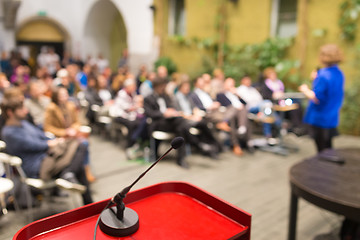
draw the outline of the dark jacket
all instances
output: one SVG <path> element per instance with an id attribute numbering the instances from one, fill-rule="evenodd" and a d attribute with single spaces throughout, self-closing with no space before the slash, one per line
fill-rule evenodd
<path id="1" fill-rule="evenodd" d="M 158 103 L 157 104 L 157 100 L 159 97 L 155 92 L 144 99 L 144 108 L 146 116 L 152 119 L 153 120 L 157 120 L 163 118 L 163 114 L 160 110 L 160 107 Z M 169 96 L 165 95 L 163 97 L 165 101 L 167 108 L 175 108 L 175 107 Z"/>
<path id="2" fill-rule="evenodd" d="M 206 111 L 206 110 L 203 104 L 198 96 L 195 92 L 191 92 L 190 94 L 190 98 L 192 102 L 195 106 L 201 110 Z"/>
<path id="3" fill-rule="evenodd" d="M 229 100 L 225 94 L 226 93 L 218 93 L 217 96 L 217 101 L 220 102 L 221 105 L 226 107 L 232 105 L 231 101 Z M 241 103 L 244 103 L 242 104 L 246 105 L 246 102 L 242 99 L 239 97 L 238 97 Z"/>

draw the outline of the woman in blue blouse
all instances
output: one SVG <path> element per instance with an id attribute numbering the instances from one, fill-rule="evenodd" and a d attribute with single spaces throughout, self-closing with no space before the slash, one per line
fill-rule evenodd
<path id="1" fill-rule="evenodd" d="M 339 68 L 337 64 L 342 61 L 342 51 L 334 44 L 328 44 L 321 47 L 320 50 L 319 60 L 324 67 L 311 75 L 314 77 L 312 91 L 308 86 L 304 84 L 299 87 L 299 90 L 305 94 L 310 101 L 307 110 L 304 121 L 311 126 L 312 134 L 316 144 L 318 152 L 328 148 L 332 148 L 332 139 L 337 133 L 336 128 L 339 123 L 339 115 L 343 100 L 344 94 L 344 77 L 343 73 Z"/>

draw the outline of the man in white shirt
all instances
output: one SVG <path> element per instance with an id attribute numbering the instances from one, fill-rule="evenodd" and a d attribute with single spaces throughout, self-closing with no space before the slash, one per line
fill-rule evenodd
<path id="1" fill-rule="evenodd" d="M 245 102 L 238 96 L 236 92 L 235 81 L 233 78 L 226 78 L 223 85 L 223 92 L 218 93 L 216 97 L 217 101 L 221 103 L 221 105 L 230 111 L 231 110 L 235 112 L 235 115 L 231 122 L 230 126 L 231 126 L 233 133 L 231 134 L 232 138 L 233 146 L 234 153 L 238 155 L 240 145 L 245 145 L 250 151 L 254 150 L 249 145 L 249 141 L 251 137 L 251 133 L 250 126 L 248 119 L 248 112 L 245 106 Z"/>
<path id="2" fill-rule="evenodd" d="M 124 81 L 124 86 L 118 93 L 115 99 L 115 103 L 111 106 L 113 114 L 117 117 L 113 120 L 124 125 L 128 130 L 126 152 L 128 158 L 131 159 L 135 157 L 135 155 L 131 153 L 138 151 L 139 145 L 135 143 L 145 135 L 144 131 L 146 131 L 146 120 L 144 114 L 143 104 L 143 100 L 141 96 L 136 95 L 136 82 L 134 78 L 129 78 Z"/>
<path id="3" fill-rule="evenodd" d="M 206 92 L 206 83 L 202 77 L 198 77 L 194 84 L 195 87 L 193 91 L 190 95 L 192 101 L 198 109 L 202 110 L 210 120 L 211 122 L 215 123 L 217 128 L 224 131 L 229 132 L 231 131 L 229 124 L 230 120 L 235 116 L 235 111 L 227 111 L 226 108 L 221 108 L 221 104 L 218 102 L 213 100 L 208 92 Z"/>
<path id="4" fill-rule="evenodd" d="M 237 94 L 246 102 L 246 106 L 249 112 L 255 114 L 262 112 L 262 117 L 267 117 L 264 115 L 268 115 L 275 119 L 275 123 L 278 128 L 281 124 L 280 118 L 276 114 L 276 113 L 272 111 L 272 104 L 270 100 L 264 100 L 262 96 L 256 88 L 252 86 L 252 79 L 248 76 L 244 76 L 241 80 L 241 85 L 237 89 Z M 272 137 L 272 124 L 265 121 L 263 123 L 263 131 L 264 135 L 268 138 Z"/>
<path id="5" fill-rule="evenodd" d="M 258 108 L 264 100 L 260 93 L 259 92 L 256 88 L 252 86 L 252 81 L 250 77 L 248 76 L 244 76 L 241 80 L 241 84 L 237 89 L 237 94 L 246 102 L 246 106 L 249 111 L 251 111 L 250 109 L 254 108 Z"/>

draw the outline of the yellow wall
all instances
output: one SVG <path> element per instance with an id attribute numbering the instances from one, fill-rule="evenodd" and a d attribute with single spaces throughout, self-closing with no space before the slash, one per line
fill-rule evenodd
<path id="1" fill-rule="evenodd" d="M 358 73 L 356 73 L 354 65 L 355 47 L 360 40 L 350 43 L 345 41 L 340 38 L 341 29 L 338 25 L 340 14 L 340 5 L 344 0 L 298 0 L 298 34 L 295 39 L 295 44 L 289 51 L 289 58 L 295 59 L 299 59 L 304 56 L 303 68 L 302 75 L 304 79 L 308 78 L 310 71 L 319 65 L 318 60 L 318 50 L 321 45 L 328 43 L 336 43 L 343 49 L 346 61 L 339 66 L 344 70 L 348 83 L 352 81 Z M 270 37 L 270 21 L 272 0 L 238 0 L 237 4 L 224 0 L 226 2 L 227 20 L 227 28 L 226 43 L 233 45 L 237 45 L 245 43 L 259 43 Z M 215 25 L 216 18 L 221 0 L 186 0 L 185 4 L 186 12 L 186 39 L 190 39 L 194 37 L 203 38 L 208 38 L 217 36 Z M 168 0 L 154 0 L 155 6 L 161 1 L 163 11 L 162 36 L 162 41 L 161 56 L 168 56 L 174 60 L 178 67 L 179 71 L 189 73 L 194 72 L 194 69 L 201 72 L 201 60 L 204 52 L 195 47 L 181 46 L 173 41 L 167 34 L 168 8 Z M 317 29 L 324 29 L 327 33 L 323 36 L 316 36 L 312 33 Z M 155 17 L 155 33 L 159 32 L 159 10 Z M 299 7 L 303 3 L 307 4 L 307 11 L 303 17 Z M 305 35 L 303 25 L 305 21 L 307 25 L 307 29 Z M 305 48 L 301 47 L 303 42 L 305 42 Z M 360 38 L 359 30 L 356 39 Z M 358 25 L 360 29 L 360 20 Z"/>
<path id="2" fill-rule="evenodd" d="M 199 39 L 211 38 L 216 39 L 219 35 L 216 26 L 217 18 L 219 15 L 219 6 L 223 1 L 226 5 L 226 17 L 227 27 L 226 42 L 229 44 L 258 43 L 263 41 L 269 36 L 270 23 L 269 23 L 271 8 L 271 0 L 240 0 L 236 3 L 222 0 L 185 0 L 186 16 L 186 33 L 185 38 L 190 40 L 195 37 Z M 162 35 L 161 55 L 170 57 L 177 64 L 179 72 L 185 72 L 193 75 L 202 71 L 202 65 L 203 57 L 209 56 L 208 51 L 200 50 L 196 45 L 186 46 L 178 44 L 171 37 L 167 35 L 168 7 L 168 0 L 154 0 L 154 3 L 157 8 L 155 16 L 155 34 Z M 162 22 L 158 21 L 162 18 Z"/>
<path id="3" fill-rule="evenodd" d="M 186 37 L 193 37 L 204 38 L 213 37 L 215 33 L 215 17 L 217 14 L 217 5 L 220 0 L 185 0 L 186 16 Z"/>
<path id="4" fill-rule="evenodd" d="M 187 40 L 196 37 L 200 39 L 215 37 L 215 17 L 217 13 L 217 4 L 218 0 L 185 0 L 186 14 L 186 36 L 184 36 Z M 179 44 L 173 39 L 173 36 L 168 36 L 167 31 L 168 12 L 166 10 L 163 18 L 166 23 L 162 25 L 165 26 L 162 48 L 161 52 L 163 56 L 168 56 L 175 62 L 178 67 L 178 71 L 190 74 L 192 76 L 202 73 L 202 58 L 206 55 L 206 51 L 198 49 L 198 47 L 194 45 L 187 46 Z M 164 0 L 164 9 L 168 9 L 168 1 Z"/>
<path id="5" fill-rule="evenodd" d="M 256 43 L 264 41 L 267 37 L 269 33 L 269 21 L 271 4 L 270 0 L 240 0 L 237 4 L 222 0 L 185 0 L 186 16 L 186 34 L 184 37 L 191 40 L 195 37 L 200 39 L 209 38 L 217 39 L 218 35 L 216 28 L 217 17 L 219 16 L 219 7 L 222 2 L 226 2 L 227 28 L 226 42 L 229 44 L 251 43 Z M 168 7 L 168 0 L 155 0 L 154 3 L 157 8 L 155 18 L 155 34 L 162 35 L 162 42 L 161 55 L 171 57 L 177 65 L 180 72 L 186 72 L 192 74 L 195 72 L 201 72 L 203 55 L 207 55 L 206 51 L 200 50 L 195 46 L 179 46 L 171 37 L 167 35 Z M 252 12 L 247 9 L 254 9 Z M 162 23 L 159 19 L 163 19 Z M 257 18 L 254 20 L 254 15 Z M 161 31 L 159 25 L 161 25 Z"/>
<path id="6" fill-rule="evenodd" d="M 264 41 L 269 36 L 270 26 L 271 0 L 239 0 L 237 4 L 231 3 L 227 4 L 227 22 L 229 27 L 227 37 L 227 43 L 231 44 L 254 43 L 259 43 Z"/>
<path id="7" fill-rule="evenodd" d="M 32 21 L 21 27 L 21 28 L 17 33 L 16 35 L 17 41 L 24 41 L 45 42 L 63 42 L 65 39 L 64 33 L 59 30 L 56 25 L 53 24 L 47 20 L 43 19 L 45 20 L 36 20 Z"/>
<path id="8" fill-rule="evenodd" d="M 128 47 L 127 46 L 127 33 L 125 25 L 122 17 L 119 13 L 118 15 L 116 15 L 112 24 L 112 27 L 110 39 L 110 46 L 111 51 L 110 60 L 110 66 L 113 71 L 116 71 L 120 58 L 121 60 L 123 49 Z"/>
<path id="9" fill-rule="evenodd" d="M 318 57 L 319 48 L 324 44 L 331 43 L 338 44 L 343 51 L 344 52 L 345 60 L 340 66 L 345 74 L 347 84 L 349 84 L 354 78 L 357 73 L 354 67 L 355 47 L 359 40 L 353 42 L 349 42 L 341 38 L 341 30 L 338 24 L 340 16 L 340 5 L 344 0 L 330 0 L 326 1 L 318 0 L 308 0 L 308 10 L 306 15 L 307 19 L 308 28 L 306 42 L 307 42 L 306 55 L 304 66 L 303 76 L 307 77 L 308 73 L 317 66 L 319 66 Z M 326 33 L 324 36 L 316 36 L 313 34 L 315 29 L 324 29 Z M 298 35 L 297 44 L 293 47 L 299 49 L 296 53 L 295 57 L 300 55 L 300 38 Z M 299 15 L 298 22 L 303 21 L 302 16 Z M 303 31 L 300 27 L 300 32 Z M 358 24 L 360 27 L 360 22 Z"/>

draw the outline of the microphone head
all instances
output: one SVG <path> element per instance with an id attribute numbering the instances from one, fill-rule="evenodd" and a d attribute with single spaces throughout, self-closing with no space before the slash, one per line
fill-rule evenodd
<path id="1" fill-rule="evenodd" d="M 180 137 L 176 137 L 171 141 L 171 145 L 173 149 L 177 149 L 179 148 L 183 145 L 185 141 L 184 142 L 184 138 Z"/>

